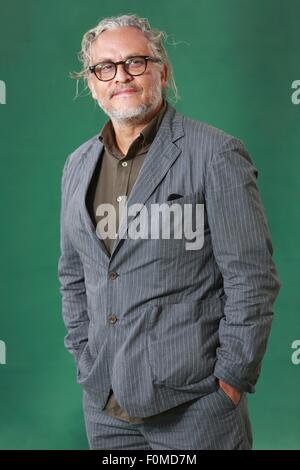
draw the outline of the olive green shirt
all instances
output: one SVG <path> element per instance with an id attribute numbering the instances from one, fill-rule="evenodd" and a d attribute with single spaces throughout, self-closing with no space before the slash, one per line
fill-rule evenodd
<path id="1" fill-rule="evenodd" d="M 167 108 L 167 102 L 164 98 L 163 106 L 159 111 L 145 127 L 140 134 L 131 144 L 126 155 L 121 152 L 117 145 L 113 126 L 111 120 L 106 123 L 100 132 L 99 139 L 104 145 L 102 159 L 100 157 L 93 175 L 87 194 L 87 206 L 90 216 L 96 227 L 101 217 L 97 213 L 97 207 L 101 204 L 108 203 L 114 206 L 116 213 L 116 233 L 111 237 L 104 236 L 103 230 L 99 233 L 101 240 L 99 242 L 104 244 L 109 255 L 111 254 L 112 248 L 115 241 L 115 236 L 118 231 L 119 222 L 121 214 L 119 206 L 124 196 L 128 197 L 136 180 L 150 146 L 154 139 L 162 119 Z M 112 416 L 126 421 L 132 423 L 139 423 L 143 422 L 142 418 L 130 417 L 120 406 L 116 400 L 112 390 L 105 408 L 105 412 Z M 106 213 L 105 218 L 110 217 Z"/>

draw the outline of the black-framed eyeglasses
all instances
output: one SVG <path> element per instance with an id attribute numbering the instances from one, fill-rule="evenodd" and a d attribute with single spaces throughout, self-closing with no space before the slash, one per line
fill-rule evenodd
<path id="1" fill-rule="evenodd" d="M 137 56 L 128 57 L 125 61 L 121 61 L 115 62 L 111 61 L 101 62 L 89 67 L 90 72 L 94 73 L 97 78 L 101 81 L 109 81 L 113 79 L 116 75 L 117 71 L 117 67 L 120 63 L 124 66 L 125 70 L 129 75 L 133 76 L 137 76 L 141 75 L 145 72 L 147 67 L 148 61 L 157 62 L 162 62 L 159 58 L 148 56 L 141 55 Z"/>

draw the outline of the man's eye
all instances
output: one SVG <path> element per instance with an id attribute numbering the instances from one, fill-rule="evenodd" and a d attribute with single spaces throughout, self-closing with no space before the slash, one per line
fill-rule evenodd
<path id="1" fill-rule="evenodd" d="M 112 69 L 113 68 L 113 64 L 109 63 L 104 63 L 106 64 L 101 64 L 99 65 L 99 69 L 103 71 L 108 71 Z"/>
<path id="2" fill-rule="evenodd" d="M 143 59 L 141 58 L 136 58 L 138 57 L 129 59 L 128 60 L 127 62 L 128 64 L 139 65 L 143 63 Z"/>

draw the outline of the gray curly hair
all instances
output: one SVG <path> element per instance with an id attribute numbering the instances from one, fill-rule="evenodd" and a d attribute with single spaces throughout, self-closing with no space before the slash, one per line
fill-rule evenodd
<path id="1" fill-rule="evenodd" d="M 178 101 L 180 98 L 175 82 L 173 68 L 163 43 L 167 38 L 167 34 L 163 31 L 161 31 L 151 28 L 147 18 L 141 18 L 133 14 L 129 14 L 112 17 L 108 17 L 101 20 L 96 26 L 85 33 L 82 39 L 81 46 L 81 50 L 78 55 L 79 59 L 82 64 L 82 69 L 78 72 L 71 72 L 70 76 L 77 80 L 77 91 L 76 96 L 78 96 L 78 84 L 80 79 L 83 79 L 86 83 L 89 76 L 89 65 L 91 65 L 91 48 L 92 44 L 103 31 L 125 27 L 134 27 L 140 30 L 149 41 L 149 46 L 153 54 L 163 61 L 158 65 L 161 67 L 166 64 L 168 71 L 166 88 L 162 89 L 163 96 L 174 102 Z"/>

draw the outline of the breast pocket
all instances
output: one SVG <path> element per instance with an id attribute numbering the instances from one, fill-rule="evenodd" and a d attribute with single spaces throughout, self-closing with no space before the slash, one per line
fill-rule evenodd
<path id="1" fill-rule="evenodd" d="M 212 374 L 216 356 L 216 350 L 219 344 L 219 322 L 223 314 L 222 303 L 219 298 L 210 298 L 199 301 L 186 303 L 167 304 L 154 307 L 149 315 L 148 322 L 147 349 L 150 366 L 156 382 L 170 387 L 182 389 L 190 385 L 195 384 Z"/>
<path id="2" fill-rule="evenodd" d="M 153 236 L 161 240 L 160 251 L 162 258 L 170 256 L 178 256 L 186 254 L 187 251 L 195 250 L 199 250 L 203 247 L 204 241 L 205 222 L 204 217 L 204 200 L 201 193 L 193 193 L 182 196 L 169 200 L 158 203 L 151 212 L 151 225 Z"/>

